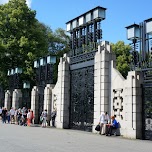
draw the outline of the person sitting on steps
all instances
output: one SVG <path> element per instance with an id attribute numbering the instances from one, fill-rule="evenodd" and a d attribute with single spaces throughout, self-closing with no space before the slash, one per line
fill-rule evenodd
<path id="1" fill-rule="evenodd" d="M 112 122 L 111 124 L 107 124 L 106 136 L 110 135 L 111 136 L 112 135 L 112 131 L 113 129 L 117 129 L 118 127 L 118 123 L 115 118 L 115 116 L 111 116 Z"/>

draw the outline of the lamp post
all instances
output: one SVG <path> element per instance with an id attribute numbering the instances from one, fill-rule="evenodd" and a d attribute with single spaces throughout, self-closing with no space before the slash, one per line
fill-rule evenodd
<path id="1" fill-rule="evenodd" d="M 36 70 L 36 85 L 43 85 L 43 86 L 50 83 L 50 84 L 53 83 L 53 66 L 56 62 L 56 56 L 45 56 L 47 57 L 42 57 L 34 61 L 34 67 Z"/>
<path id="2" fill-rule="evenodd" d="M 136 49 L 136 44 L 140 38 L 140 29 L 138 24 L 133 24 L 131 25 L 126 27 L 127 29 L 127 39 L 132 41 L 133 46 L 132 55 L 131 69 L 134 70 L 136 69 L 138 62 L 138 54 L 137 56 L 138 53 Z"/>
<path id="3" fill-rule="evenodd" d="M 152 40 L 152 18 L 150 18 L 138 24 L 135 24 L 135 23 L 131 25 L 126 27 L 127 31 L 127 39 L 132 41 L 133 46 L 132 55 L 133 56 L 132 65 L 131 69 L 133 70 L 142 69 L 152 68 L 152 43 L 151 38 Z M 138 45 L 138 49 L 139 48 L 137 51 L 136 45 Z M 151 41 L 151 43 L 149 42 Z"/>
<path id="4" fill-rule="evenodd" d="M 9 89 L 11 92 L 15 89 L 19 89 L 20 85 L 20 75 L 22 72 L 22 68 L 17 67 L 15 68 L 9 69 L 7 74 L 9 77 Z"/>

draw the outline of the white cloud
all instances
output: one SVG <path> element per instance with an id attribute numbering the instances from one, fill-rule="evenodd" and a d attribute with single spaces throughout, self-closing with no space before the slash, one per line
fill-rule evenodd
<path id="1" fill-rule="evenodd" d="M 26 0 L 26 2 L 29 8 L 30 7 L 31 7 L 32 0 Z M 3 4 L 8 3 L 9 0 L 0 0 L 0 4 Z"/>
<path id="2" fill-rule="evenodd" d="M 0 4 L 4 4 L 8 2 L 10 0 L 0 0 Z"/>
<path id="3" fill-rule="evenodd" d="M 30 7 L 31 7 L 32 0 L 26 0 L 26 2 L 29 8 Z"/>

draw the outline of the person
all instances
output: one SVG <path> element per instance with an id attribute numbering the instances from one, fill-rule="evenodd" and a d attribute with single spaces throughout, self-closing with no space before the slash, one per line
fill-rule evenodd
<path id="1" fill-rule="evenodd" d="M 107 112 L 103 113 L 105 112 L 101 113 L 99 122 L 100 126 L 100 130 L 99 134 L 100 134 L 104 135 L 106 132 L 106 124 L 110 122 L 110 119 L 108 113 Z"/>
<path id="2" fill-rule="evenodd" d="M 30 113 L 30 118 L 31 116 L 30 121 L 31 119 L 31 124 L 33 124 L 34 114 L 33 110 L 31 110 Z"/>
<path id="3" fill-rule="evenodd" d="M 0 106 L 0 120 L 2 116 L 2 108 Z"/>
<path id="4" fill-rule="evenodd" d="M 56 114 L 56 110 L 55 108 L 51 114 L 52 126 L 55 127 L 55 122 Z"/>
<path id="5" fill-rule="evenodd" d="M 6 123 L 7 115 L 7 110 L 8 109 L 4 108 L 2 110 L 2 122 L 5 123 Z"/>
<path id="6" fill-rule="evenodd" d="M 14 118 L 15 116 L 15 124 L 18 124 L 18 118 L 17 113 L 18 115 L 18 111 L 19 110 L 15 109 Z"/>
<path id="7" fill-rule="evenodd" d="M 7 117 L 8 125 L 10 122 L 10 118 L 11 114 L 9 110 L 7 110 Z"/>
<path id="8" fill-rule="evenodd" d="M 11 124 L 14 123 L 15 123 L 15 109 L 12 107 L 10 111 L 10 118 Z"/>
<path id="9" fill-rule="evenodd" d="M 31 124 L 31 114 L 30 109 L 28 109 L 27 118 L 27 126 L 30 126 Z"/>
<path id="10" fill-rule="evenodd" d="M 110 123 L 110 118 L 107 112 L 105 112 L 105 123 L 108 124 Z"/>
<path id="11" fill-rule="evenodd" d="M 112 122 L 111 124 L 107 124 L 107 127 L 106 136 L 110 135 L 111 136 L 112 135 L 112 131 L 113 129 L 117 129 L 118 127 L 118 123 L 116 119 L 115 120 L 115 116 L 111 116 Z"/>
<path id="12" fill-rule="evenodd" d="M 44 110 L 41 115 L 42 119 L 42 126 L 43 128 L 46 127 L 47 119 L 47 110 Z"/>

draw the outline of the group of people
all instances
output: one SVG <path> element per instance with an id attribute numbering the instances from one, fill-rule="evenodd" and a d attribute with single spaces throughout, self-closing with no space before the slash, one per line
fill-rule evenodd
<path id="1" fill-rule="evenodd" d="M 34 115 L 33 110 L 29 109 L 28 109 L 25 107 L 17 109 L 14 109 L 13 107 L 9 110 L 3 107 L 2 109 L 0 106 L 0 116 L 2 120 L 2 123 L 7 123 L 16 124 L 22 126 L 31 126 L 32 123 L 33 125 Z M 47 121 L 48 113 L 47 115 L 47 110 L 43 110 L 45 111 L 42 111 L 40 118 L 41 123 L 42 127 L 46 127 L 48 122 Z M 52 113 L 51 114 L 52 126 L 55 127 L 56 110 L 54 109 Z"/>
<path id="2" fill-rule="evenodd" d="M 2 119 L 2 122 L 5 123 L 17 124 L 23 126 L 21 125 L 26 126 L 30 126 L 33 121 L 34 117 L 34 115 L 33 111 L 24 107 L 21 109 L 22 108 L 16 109 L 14 109 L 13 107 L 9 110 L 5 108 L 0 108 L 0 115 Z"/>
<path id="3" fill-rule="evenodd" d="M 116 119 L 115 120 L 115 116 L 111 116 L 111 120 L 110 122 L 110 118 L 107 112 L 103 113 L 100 115 L 99 123 L 100 127 L 100 129 L 99 134 L 100 132 L 100 134 L 108 136 L 109 134 L 111 136 L 112 135 L 112 131 L 113 129 L 117 129 L 118 127 L 118 123 Z"/>
<path id="4" fill-rule="evenodd" d="M 48 114 L 46 109 L 43 111 L 42 112 L 40 118 L 41 124 L 42 122 L 42 126 L 44 129 L 47 125 L 47 116 Z M 55 127 L 55 123 L 56 113 L 56 109 L 54 109 L 51 114 L 52 127 Z"/>

